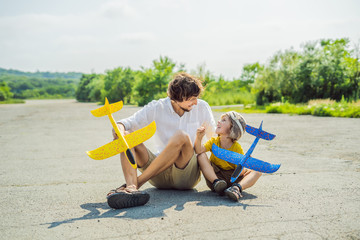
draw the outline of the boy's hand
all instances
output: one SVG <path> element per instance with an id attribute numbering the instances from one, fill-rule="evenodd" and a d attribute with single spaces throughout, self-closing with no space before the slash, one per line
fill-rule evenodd
<path id="1" fill-rule="evenodd" d="M 198 128 L 197 131 L 197 136 L 198 138 L 202 138 L 205 134 L 205 127 L 202 126 Z"/>

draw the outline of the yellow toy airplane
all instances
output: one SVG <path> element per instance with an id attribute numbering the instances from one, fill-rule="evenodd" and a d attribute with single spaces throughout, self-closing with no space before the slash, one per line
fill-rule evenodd
<path id="1" fill-rule="evenodd" d="M 147 126 L 143 128 L 124 136 L 123 137 L 112 115 L 112 113 L 120 110 L 123 106 L 123 102 L 121 101 L 111 104 L 109 104 L 108 100 L 109 99 L 105 98 L 105 105 L 97 109 L 90 111 L 95 117 L 108 116 L 113 127 L 116 133 L 119 138 L 103 146 L 91 151 L 87 151 L 88 156 L 96 160 L 102 160 L 110 157 L 125 151 L 127 158 L 134 169 L 138 168 L 134 158 L 134 157 L 130 149 L 136 146 L 152 137 L 156 131 L 156 125 L 154 121 Z"/>

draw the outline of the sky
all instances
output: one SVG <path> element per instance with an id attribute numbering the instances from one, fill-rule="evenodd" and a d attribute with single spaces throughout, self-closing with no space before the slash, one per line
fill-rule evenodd
<path id="1" fill-rule="evenodd" d="M 360 1 L 354 0 L 239 0 L 83 0 L 0 0 L 0 68 L 34 72 L 34 71 L 101 73 L 119 67 L 130 67 L 134 70 L 151 67 L 152 61 L 162 56 L 167 56 L 178 64 L 185 64 L 186 71 L 195 70 L 200 64 L 216 76 L 221 75 L 228 79 L 240 77 L 243 65 L 258 62 L 265 64 L 277 52 L 292 48 L 298 50 L 307 42 L 323 39 L 349 38 L 351 47 L 360 43 Z"/>

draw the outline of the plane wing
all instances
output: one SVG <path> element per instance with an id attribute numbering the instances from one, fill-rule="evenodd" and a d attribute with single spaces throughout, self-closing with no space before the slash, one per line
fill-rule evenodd
<path id="1" fill-rule="evenodd" d="M 248 157 L 248 158 L 243 165 L 245 168 L 252 169 L 252 170 L 264 173 L 271 173 L 275 172 L 280 168 L 280 164 L 271 164 L 252 157 Z"/>
<path id="2" fill-rule="evenodd" d="M 125 139 L 129 146 L 129 148 L 132 148 L 149 139 L 155 134 L 156 130 L 156 125 L 155 120 L 148 125 L 147 126 L 129 134 L 124 136 Z"/>
<path id="3" fill-rule="evenodd" d="M 223 149 L 213 144 L 212 147 L 212 152 L 216 157 L 231 163 L 238 165 L 240 164 L 243 155 L 239 153 L 234 152 L 229 150 Z"/>
<path id="4" fill-rule="evenodd" d="M 96 149 L 91 151 L 88 151 L 87 154 L 92 158 L 96 160 L 102 160 L 108 158 L 125 151 L 127 148 L 126 144 L 122 141 L 119 139 L 117 139 Z M 156 130 L 156 125 L 154 121 L 145 127 L 136 131 L 125 136 L 124 137 L 125 140 L 128 144 L 130 149 L 147 140 L 152 137 Z"/>
<path id="5" fill-rule="evenodd" d="M 124 142 L 120 141 L 120 139 L 117 139 L 96 149 L 91 151 L 87 151 L 88 156 L 95 160 L 102 160 L 113 156 L 122 152 L 126 150 L 127 148 Z"/>
<path id="6" fill-rule="evenodd" d="M 249 156 L 243 164 L 243 167 L 254 170 L 259 172 L 268 173 L 272 173 L 277 171 L 280 167 L 280 165 L 276 164 L 271 164 Z M 221 159 L 226 161 L 237 165 L 241 164 L 242 161 L 244 157 L 242 154 L 227 150 L 221 148 L 213 144 L 212 147 L 212 151 L 215 156 Z"/>

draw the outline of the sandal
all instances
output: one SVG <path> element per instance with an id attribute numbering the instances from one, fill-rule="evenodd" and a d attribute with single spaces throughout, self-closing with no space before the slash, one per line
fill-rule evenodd
<path id="1" fill-rule="evenodd" d="M 242 196 L 242 188 L 240 184 L 236 183 L 233 184 L 233 185 L 225 190 L 225 194 L 231 199 L 235 201 L 238 201 Z"/>
<path id="2" fill-rule="evenodd" d="M 145 204 L 149 201 L 150 197 L 148 193 L 140 191 L 136 191 L 128 192 L 124 191 L 112 194 L 107 197 L 107 202 L 109 206 L 110 207 L 116 209 L 126 208 L 144 205 Z"/>
<path id="3" fill-rule="evenodd" d="M 215 179 L 213 183 L 213 188 L 217 194 L 218 193 L 219 195 L 223 195 L 224 193 L 225 188 L 226 190 L 227 184 L 224 180 L 216 179 Z"/>
<path id="4" fill-rule="evenodd" d="M 113 194 L 115 193 L 119 193 L 124 191 L 126 187 L 126 183 L 124 184 L 119 187 L 115 189 L 109 190 L 111 191 L 107 194 L 107 198 L 108 197 Z"/>

